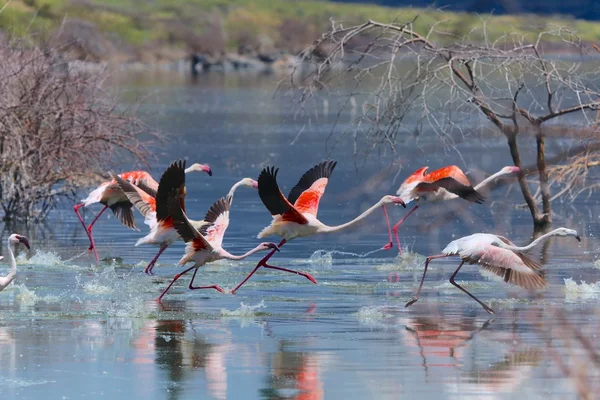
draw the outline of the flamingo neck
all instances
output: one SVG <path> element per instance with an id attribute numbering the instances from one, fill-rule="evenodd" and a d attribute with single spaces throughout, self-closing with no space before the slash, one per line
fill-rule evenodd
<path id="1" fill-rule="evenodd" d="M 222 258 L 233 260 L 240 260 L 244 259 L 257 252 L 263 250 L 263 249 L 260 244 L 258 246 L 244 254 L 240 255 L 234 255 L 225 250 L 225 249 L 221 248 L 219 252 Z"/>
<path id="2" fill-rule="evenodd" d="M 500 240 L 498 248 L 499 247 L 509 250 L 514 251 L 526 251 L 536 246 L 542 241 L 550 237 L 558 235 L 557 234 L 557 232 L 561 229 L 557 229 L 543 235 L 539 237 L 528 245 L 522 247 L 514 246 L 509 245 L 501 241 Z"/>
<path id="3" fill-rule="evenodd" d="M 0 290 L 4 289 L 6 286 L 12 282 L 16 274 L 16 262 L 13 251 L 13 246 L 10 241 L 10 238 L 7 243 L 8 244 L 9 256 L 8 255 L 10 266 L 10 270 L 7 276 L 2 279 L 1 278 L 1 283 Z"/>
<path id="4" fill-rule="evenodd" d="M 495 180 L 495 179 L 510 173 L 511 172 L 505 172 L 502 170 L 500 170 L 482 181 L 474 187 L 475 190 L 479 190 L 486 187 L 489 184 Z"/>
<path id="5" fill-rule="evenodd" d="M 321 225 L 318 230 L 318 233 L 324 233 L 337 232 L 345 229 L 352 226 L 365 218 L 376 210 L 384 204 L 384 199 L 382 199 L 358 216 L 352 220 L 346 223 L 340 225 L 334 226 Z"/>
<path id="6" fill-rule="evenodd" d="M 232 204 L 233 197 L 236 190 L 242 185 L 243 185 L 243 179 L 233 185 L 229 191 L 226 197 L 230 204 Z"/>

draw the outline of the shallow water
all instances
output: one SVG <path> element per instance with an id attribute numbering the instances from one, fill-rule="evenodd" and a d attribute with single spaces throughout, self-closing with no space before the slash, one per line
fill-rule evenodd
<path id="1" fill-rule="evenodd" d="M 530 241 L 531 225 L 528 211 L 512 206 L 521 200 L 515 187 L 504 186 L 491 193 L 485 205 L 454 203 L 420 208 L 400 229 L 406 253 L 399 257 L 395 249 L 367 254 L 388 242 L 381 212 L 375 213 L 359 227 L 338 235 L 299 239 L 285 245 L 272 264 L 308 271 L 319 281 L 316 286 L 302 277 L 273 271 L 259 271 L 236 295 L 187 290 L 190 276 L 182 278 L 159 305 L 154 300 L 181 268 L 175 267 L 184 247 L 178 242 L 163 254 L 152 278 L 141 272 L 158 249 L 133 245 L 146 229 L 138 214 L 139 232 L 125 229 L 107 212 L 93 230 L 102 262 L 98 267 L 87 249 L 88 241 L 68 203 L 52 215 L 47 224 L 29 229 L 33 251 L 19 255 L 16 283 L 0 294 L 0 390 L 4 398 L 186 398 L 344 399 L 416 397 L 421 398 L 577 398 L 582 386 L 597 389 L 600 367 L 590 355 L 589 340 L 594 348 L 600 325 L 600 268 L 596 263 L 599 245 L 598 196 L 580 200 L 572 206 L 556 204 L 555 225 L 577 229 L 584 239 L 581 244 L 570 238 L 553 240 L 530 253 L 545 265 L 550 287 L 535 295 L 483 275 L 473 266 L 463 267 L 456 280 L 498 312 L 493 317 L 447 281 L 459 262 L 453 258 L 432 261 L 420 300 L 408 309 L 404 307 L 419 285 L 425 256 L 438 253 L 450 240 L 476 232 L 503 233 L 519 244 Z M 347 222 L 387 193 L 393 193 L 405 175 L 424 164 L 434 168 L 452 162 L 470 170 L 475 181 L 511 162 L 502 139 L 471 139 L 457 143 L 463 159 L 426 136 L 399 149 L 403 169 L 390 165 L 391 157 L 381 156 L 358 160 L 351 157 L 352 143 L 341 142 L 333 150 L 324 146 L 334 115 L 294 117 L 292 103 L 272 96 L 276 78 L 223 77 L 210 75 L 193 84 L 182 78 L 126 76 L 119 83 L 119 89 L 155 93 L 143 110 L 148 121 L 172 133 L 151 170 L 156 178 L 173 159 L 187 157 L 189 162 L 209 162 L 215 175 L 188 174 L 188 214 L 197 218 L 236 181 L 246 175 L 255 178 L 264 165 L 280 166 L 279 183 L 286 194 L 302 173 L 327 156 L 339 161 L 320 206 L 319 218 L 331 225 Z M 242 253 L 259 243 L 254 235 L 271 221 L 254 189 L 241 188 L 236 195 L 224 244 L 234 254 Z M 202 268 L 195 282 L 233 288 L 257 262 L 258 255 L 243 262 L 219 262 Z M 396 220 L 408 211 L 395 207 L 389 214 Z M 88 222 L 101 207 L 85 210 Z M 0 274 L 5 275 L 7 260 L 1 260 Z M 4 228 L 2 244 L 13 228 Z M 122 171 L 135 167 L 124 163 Z"/>

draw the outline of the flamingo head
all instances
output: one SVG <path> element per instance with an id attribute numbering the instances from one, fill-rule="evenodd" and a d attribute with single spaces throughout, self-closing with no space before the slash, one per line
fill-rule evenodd
<path id="1" fill-rule="evenodd" d="M 22 244 L 28 249 L 30 249 L 30 246 L 28 238 L 24 236 L 16 234 L 12 234 L 9 238 L 9 243 L 13 244 L 14 245 L 18 244 Z"/>
<path id="2" fill-rule="evenodd" d="M 251 178 L 243 178 L 241 181 L 242 185 L 249 187 L 254 187 L 252 188 L 258 189 L 258 182 L 255 180 Z"/>
<path id="3" fill-rule="evenodd" d="M 389 195 L 387 195 L 382 198 L 381 203 L 384 204 L 393 204 L 400 205 L 406 208 L 406 205 L 404 201 L 401 197 L 397 196 Z"/>
<path id="4" fill-rule="evenodd" d="M 259 245 L 259 249 L 262 251 L 269 250 L 273 250 L 273 249 L 279 252 L 280 251 L 278 245 L 274 243 L 270 242 L 264 242 Z"/>
<path id="5" fill-rule="evenodd" d="M 506 166 L 502 168 L 501 171 L 504 174 L 518 174 L 520 170 L 520 168 L 516 166 Z"/>
<path id="6" fill-rule="evenodd" d="M 555 230 L 554 231 L 554 236 L 558 236 L 563 237 L 570 236 L 574 237 L 577 241 L 581 242 L 581 238 L 578 233 L 578 232 L 572 229 L 562 227 Z"/>
<path id="7" fill-rule="evenodd" d="M 204 172 L 208 174 L 210 176 L 212 176 L 212 171 L 209 165 L 207 164 L 203 164 L 195 163 L 190 166 L 191 167 L 186 168 L 185 172 L 187 173 L 196 171 L 199 172 Z"/>

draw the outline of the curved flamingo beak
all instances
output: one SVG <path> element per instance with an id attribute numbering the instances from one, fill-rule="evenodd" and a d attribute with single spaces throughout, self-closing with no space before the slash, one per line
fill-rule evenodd
<path id="1" fill-rule="evenodd" d="M 576 237 L 575 235 L 576 240 L 580 242 L 581 242 L 581 238 L 578 234 Z"/>
<path id="2" fill-rule="evenodd" d="M 519 173 L 520 169 L 520 168 L 516 166 L 513 166 L 509 167 L 512 173 L 517 174 Z"/>
<path id="3" fill-rule="evenodd" d="M 278 246 L 274 243 L 268 243 L 267 242 L 266 247 L 270 249 L 274 249 L 279 252 L 280 251 Z"/>
<path id="4" fill-rule="evenodd" d="M 392 200 L 393 203 L 398 205 L 402 205 L 405 209 L 406 208 L 406 204 L 405 203 L 402 199 L 401 197 L 393 197 Z"/>
<path id="5" fill-rule="evenodd" d="M 258 182 L 255 180 L 253 180 L 252 183 L 252 187 L 256 189 L 258 189 Z"/>
<path id="6" fill-rule="evenodd" d="M 17 238 L 21 244 L 22 244 L 29 249 L 30 249 L 30 245 L 27 237 L 23 236 L 18 236 Z"/>
<path id="7" fill-rule="evenodd" d="M 206 173 L 210 176 L 212 176 L 212 171 L 209 165 L 207 164 L 202 164 L 201 166 L 201 170 Z"/>

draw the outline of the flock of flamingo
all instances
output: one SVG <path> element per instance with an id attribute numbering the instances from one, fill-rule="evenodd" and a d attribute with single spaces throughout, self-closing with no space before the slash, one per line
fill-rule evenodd
<path id="1" fill-rule="evenodd" d="M 479 184 L 473 187 L 461 169 L 456 166 L 448 166 L 429 173 L 427 167 L 420 168 L 404 180 L 395 195 L 386 195 L 352 221 L 336 226 L 327 226 L 317 218 L 319 203 L 336 165 L 335 161 L 323 161 L 306 172 L 286 197 L 279 188 L 277 181 L 278 167 L 265 167 L 257 179 L 245 178 L 236 183 L 225 197 L 221 197 L 211 206 L 202 220 L 188 219 L 185 203 L 186 192 L 185 181 L 187 173 L 197 171 L 213 175 L 209 165 L 195 164 L 187 168 L 185 160 L 172 163 L 157 182 L 147 171 L 134 171 L 118 174 L 110 172 L 111 180 L 103 183 L 89 194 L 81 203 L 73 207 L 89 238 L 89 250 L 94 252 L 97 263 L 99 259 L 93 236 L 93 226 L 104 211 L 109 207 L 122 224 L 130 228 L 136 228 L 133 206 L 143 215 L 151 231 L 135 244 L 152 244 L 160 249 L 143 272 L 151 275 L 155 263 L 166 248 L 180 238 L 186 242 L 185 252 L 177 265 L 184 266 L 190 262 L 194 265 L 177 274 L 156 300 L 160 301 L 180 277 L 194 270 L 188 289 L 215 289 L 223 294 L 223 289 L 216 285 L 193 286 L 199 267 L 221 259 L 238 260 L 244 259 L 257 252 L 269 251 L 256 266 L 230 293 L 234 294 L 260 268 L 272 269 L 300 275 L 316 284 L 316 280 L 308 273 L 271 265 L 268 261 L 290 240 L 322 233 L 334 233 L 351 227 L 381 207 L 387 224 L 389 242 L 382 249 L 393 248 L 392 231 L 401 254 L 401 246 L 398 234 L 399 227 L 419 206 L 420 202 L 435 202 L 461 198 L 470 202 L 481 203 L 486 200 L 478 191 L 498 177 L 519 172 L 518 167 L 505 167 Z M 413 299 L 407 303 L 407 307 L 418 301 L 430 261 L 441 257 L 460 256 L 461 262 L 451 277 L 449 282 L 478 302 L 489 314 L 494 314 L 493 310 L 454 281 L 464 263 L 475 264 L 510 283 L 529 290 L 544 288 L 547 284 L 542 267 L 523 253 L 547 238 L 554 236 L 562 237 L 571 236 L 581 240 L 575 229 L 559 228 L 539 237 L 527 246 L 519 247 L 505 237 L 486 233 L 478 233 L 451 241 L 439 255 L 427 256 L 420 285 Z M 233 255 L 222 247 L 223 238 L 229 223 L 229 212 L 236 189 L 243 186 L 256 188 L 263 203 L 272 216 L 272 222 L 258 234 L 258 239 L 275 235 L 282 237 L 280 243 L 264 242 L 242 255 Z M 0 279 L 0 292 L 15 278 L 16 268 L 13 247 L 19 244 L 29 247 L 28 238 L 13 233 L 8 240 L 11 269 L 8 276 Z M 386 208 L 389 203 L 405 207 L 412 202 L 416 204 L 397 224 L 391 227 Z M 78 209 L 100 202 L 104 207 L 87 227 Z"/>

